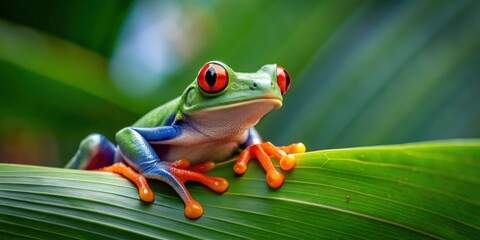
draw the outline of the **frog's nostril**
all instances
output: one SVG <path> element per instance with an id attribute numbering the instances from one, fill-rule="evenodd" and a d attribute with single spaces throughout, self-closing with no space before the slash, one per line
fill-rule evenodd
<path id="1" fill-rule="evenodd" d="M 257 87 L 257 83 L 253 83 L 252 85 L 252 89 L 256 89 Z"/>

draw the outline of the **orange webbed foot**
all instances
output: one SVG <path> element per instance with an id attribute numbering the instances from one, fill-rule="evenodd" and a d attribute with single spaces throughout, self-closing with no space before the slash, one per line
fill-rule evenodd
<path id="1" fill-rule="evenodd" d="M 172 186 L 185 203 L 184 213 L 186 217 L 193 219 L 199 218 L 203 213 L 203 206 L 193 198 L 185 186 L 185 182 L 190 181 L 194 181 L 199 182 L 218 193 L 222 193 L 226 191 L 229 185 L 227 180 L 225 178 L 208 176 L 202 173 L 211 169 L 216 165 L 212 162 L 206 162 L 191 166 L 188 160 L 184 159 L 180 159 L 172 163 L 166 162 L 159 162 L 156 166 L 141 174 L 135 171 L 135 170 L 123 163 L 116 163 L 110 166 L 98 169 L 97 170 L 120 174 L 134 183 L 138 189 L 140 198 L 144 201 L 149 202 L 154 202 L 154 194 L 146 181 L 146 177 L 161 180 Z"/>
<path id="2" fill-rule="evenodd" d="M 270 159 L 270 155 L 274 157 L 279 161 L 282 170 L 291 170 L 296 164 L 294 153 L 302 153 L 306 151 L 306 146 L 302 143 L 297 143 L 282 147 L 277 147 L 268 141 L 260 144 L 254 144 L 248 147 L 241 152 L 239 158 L 234 166 L 234 171 L 238 174 L 242 174 L 246 171 L 248 162 L 252 158 L 256 157 L 266 172 L 266 176 L 267 184 L 272 188 L 278 188 L 284 184 L 284 176 L 274 168 L 273 164 Z"/>
<path id="3" fill-rule="evenodd" d="M 177 192 L 183 200 L 185 204 L 184 212 L 185 216 L 191 219 L 195 219 L 200 217 L 203 213 L 203 209 L 202 205 L 195 200 L 190 194 L 186 188 L 184 184 L 188 181 L 193 181 L 201 183 L 217 193 L 221 193 L 225 192 L 228 188 L 229 184 L 225 178 L 219 177 L 214 177 L 206 175 L 200 172 L 208 168 L 205 166 L 201 165 L 199 172 L 191 170 L 190 167 L 184 169 L 173 167 L 167 168 L 167 171 L 175 178 L 174 183 L 170 182 L 170 184 Z"/>

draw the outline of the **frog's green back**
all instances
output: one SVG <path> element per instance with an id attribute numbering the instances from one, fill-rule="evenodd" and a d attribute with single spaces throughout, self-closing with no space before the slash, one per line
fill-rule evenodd
<path id="1" fill-rule="evenodd" d="M 175 115 L 178 111 L 181 97 L 178 97 L 152 110 L 146 114 L 131 126 L 140 127 L 154 127 L 161 126 L 165 125 L 170 116 Z"/>

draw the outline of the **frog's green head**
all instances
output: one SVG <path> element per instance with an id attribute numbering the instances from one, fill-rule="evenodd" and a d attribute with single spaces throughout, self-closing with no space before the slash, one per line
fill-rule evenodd
<path id="1" fill-rule="evenodd" d="M 290 86 L 290 76 L 284 68 L 280 67 L 275 64 L 265 65 L 256 72 L 252 73 L 238 73 L 234 71 L 224 63 L 217 61 L 212 61 L 205 64 L 200 70 L 196 79 L 185 91 L 182 96 L 183 102 L 184 103 L 181 107 L 182 112 L 187 113 L 207 109 L 214 110 L 234 107 L 238 105 L 253 104 L 260 102 L 268 102 L 272 105 L 272 109 L 281 107 L 283 96 Z"/>
<path id="2" fill-rule="evenodd" d="M 233 129 L 230 134 L 235 134 L 255 125 L 265 114 L 274 109 L 281 107 L 283 98 L 290 85 L 290 76 L 285 69 L 274 64 L 265 65 L 256 72 L 252 73 L 238 73 L 234 71 L 224 63 L 216 61 L 212 61 L 205 64 L 200 70 L 196 79 L 185 91 L 182 96 L 180 111 L 185 118 L 201 127 L 206 131 L 210 132 L 219 130 L 219 124 L 225 129 L 219 131 L 226 133 L 229 129 Z"/>

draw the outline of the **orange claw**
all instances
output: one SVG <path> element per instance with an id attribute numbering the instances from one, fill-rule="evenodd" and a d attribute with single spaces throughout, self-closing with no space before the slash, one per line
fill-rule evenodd
<path id="1" fill-rule="evenodd" d="M 98 171 L 102 171 L 115 173 L 120 174 L 131 181 L 137 186 L 140 198 L 142 200 L 146 202 L 154 202 L 154 193 L 150 188 L 145 177 L 134 170 L 130 167 L 121 162 L 102 168 L 96 170 Z"/>
<path id="2" fill-rule="evenodd" d="M 302 143 L 298 143 L 283 147 L 275 147 L 272 143 L 268 142 L 263 142 L 265 143 L 255 144 L 248 147 L 241 152 L 239 157 L 234 167 L 234 171 L 238 174 L 242 174 L 246 171 L 248 162 L 253 156 L 257 158 L 262 166 L 266 172 L 266 177 L 267 183 L 270 187 L 274 188 L 278 188 L 282 185 L 284 181 L 284 177 L 282 173 L 278 172 L 274 167 L 270 159 L 270 156 L 274 156 L 279 161 L 281 169 L 286 170 L 290 170 L 296 165 L 296 161 L 295 156 L 291 153 L 301 153 L 306 151 L 305 145 Z"/>

